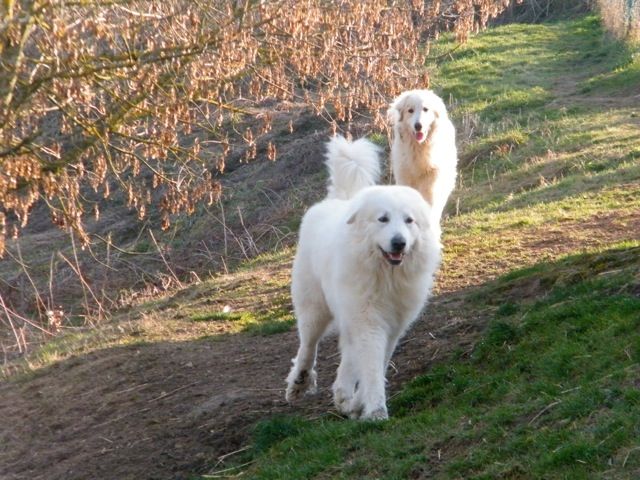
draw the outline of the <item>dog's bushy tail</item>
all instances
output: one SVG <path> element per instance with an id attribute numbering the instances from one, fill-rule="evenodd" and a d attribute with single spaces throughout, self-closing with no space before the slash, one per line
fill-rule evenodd
<path id="1" fill-rule="evenodd" d="M 328 188 L 328 198 L 348 199 L 354 196 L 356 192 L 366 187 L 374 185 L 378 182 L 380 176 L 379 149 L 376 145 L 364 138 L 351 142 L 341 136 L 336 136 L 327 143 L 327 165 L 330 176 Z"/>

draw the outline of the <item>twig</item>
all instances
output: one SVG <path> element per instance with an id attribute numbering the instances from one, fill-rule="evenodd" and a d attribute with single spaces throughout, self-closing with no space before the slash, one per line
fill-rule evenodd
<path id="1" fill-rule="evenodd" d="M 219 202 L 221 213 L 223 230 L 224 248 L 225 257 L 229 256 L 228 255 L 228 245 L 227 232 L 228 228 L 226 224 L 226 220 L 225 215 L 223 201 Z M 225 271 L 226 269 L 226 263 L 225 265 Z"/>
<path id="2" fill-rule="evenodd" d="M 462 46 L 462 43 L 458 43 L 458 45 L 444 53 L 440 55 L 433 57 L 427 57 L 426 56 L 425 61 L 436 61 L 440 60 L 449 56 L 458 49 Z"/>
<path id="3" fill-rule="evenodd" d="M 89 319 L 90 308 L 87 296 L 86 291 L 87 290 L 91 291 L 91 294 L 96 302 L 99 303 L 98 299 L 93 293 L 82 277 L 76 249 L 74 236 L 72 232 L 73 231 L 69 231 L 69 235 L 71 242 L 72 246 L 72 250 L 74 257 L 77 269 L 73 269 L 81 280 L 81 285 L 83 290 L 83 294 L 85 306 L 86 318 Z M 69 265 L 72 264 L 68 261 Z M 100 312 L 99 315 L 100 318 Z"/>
<path id="4" fill-rule="evenodd" d="M 545 407 L 528 422 L 528 426 L 532 425 L 534 422 L 536 420 L 547 411 L 557 405 L 561 403 L 561 401 L 555 401 Z"/>
<path id="5" fill-rule="evenodd" d="M 113 393 L 115 394 L 113 395 L 117 395 L 129 392 L 137 389 L 142 388 L 150 384 L 148 383 L 150 382 L 146 382 L 144 383 L 127 388 Z"/>
<path id="6" fill-rule="evenodd" d="M 1 295 L 0 296 L 0 305 L 3 309 L 5 311 L 5 315 L 9 316 L 10 315 L 35 328 L 46 334 L 53 336 L 54 334 L 43 327 L 32 321 L 27 318 L 20 315 L 16 312 L 8 308 L 5 303 Z"/>
<path id="7" fill-rule="evenodd" d="M 622 465 L 623 468 L 625 468 L 627 462 L 632 452 L 640 450 L 640 445 L 639 447 L 635 447 L 629 450 L 626 455 Z"/>
<path id="8" fill-rule="evenodd" d="M 226 459 L 229 457 L 245 451 L 250 449 L 252 447 L 248 445 L 239 449 L 220 456 L 218 457 L 218 461 L 215 466 L 214 468 L 216 467 Z"/>
<path id="9" fill-rule="evenodd" d="M 240 223 L 247 237 L 248 243 L 249 241 L 249 246 L 253 251 L 254 255 L 258 255 L 260 253 L 252 234 L 249 232 L 244 222 L 244 221 L 240 207 L 238 206 L 237 210 L 238 212 Z"/>
<path id="10" fill-rule="evenodd" d="M 123 254 L 137 256 L 143 256 L 154 255 L 154 252 L 142 252 L 127 250 L 123 249 L 112 243 L 111 239 L 105 238 L 98 234 L 90 234 L 90 236 L 96 238 L 107 245 L 107 248 L 112 248 L 117 251 Z M 116 270 L 110 266 L 112 270 Z"/>
<path id="11" fill-rule="evenodd" d="M 624 428 L 622 425 L 621 427 L 620 427 L 611 433 L 597 444 L 597 447 L 599 447 L 603 444 L 616 433 Z"/>
<path id="12" fill-rule="evenodd" d="M 225 469 L 202 475 L 203 478 L 224 478 L 229 476 L 227 475 L 222 475 L 226 472 L 229 472 L 235 470 L 248 466 L 255 462 L 255 460 L 253 460 L 243 464 L 231 467 Z"/>
<path id="13" fill-rule="evenodd" d="M 97 428 L 102 427 L 109 424 L 117 422 L 125 418 L 143 413 L 147 411 L 151 410 L 151 407 L 147 407 L 142 409 L 127 413 L 115 418 L 106 421 L 96 425 L 95 425 L 90 428 Z"/>
<path id="14" fill-rule="evenodd" d="M 53 302 L 54 304 L 53 297 L 53 277 L 54 263 L 55 253 L 52 253 L 51 256 L 50 261 L 49 276 L 48 283 L 50 308 L 54 307 Z"/>
<path id="15" fill-rule="evenodd" d="M 190 384 L 179 387 L 169 392 L 161 394 L 161 395 L 152 399 L 147 402 L 149 403 L 154 402 L 165 398 L 187 388 L 191 387 L 201 382 L 197 381 Z"/>
<path id="16" fill-rule="evenodd" d="M 115 4 L 115 7 L 120 9 L 127 13 L 131 14 L 130 15 L 142 17 L 146 18 L 161 19 L 166 18 L 161 15 L 157 14 L 145 13 L 132 10 L 125 7 L 121 5 Z"/>
<path id="17" fill-rule="evenodd" d="M 90 310 L 86 293 L 88 291 L 97 305 L 99 314 L 99 318 L 102 318 L 103 309 L 102 305 L 82 275 L 81 271 L 69 259 L 65 257 L 63 253 L 59 251 L 58 256 L 64 260 L 70 267 L 74 272 L 79 279 L 83 287 L 83 293 L 85 296 L 85 306 L 88 319 L 88 317 Z"/>
<path id="18" fill-rule="evenodd" d="M 576 386 L 578 387 L 575 387 L 561 391 L 561 392 L 559 393 L 564 394 L 581 389 L 583 387 L 579 386 Z"/>
<path id="19" fill-rule="evenodd" d="M 12 255 L 8 250 L 6 252 L 21 268 L 23 272 L 26 276 L 28 280 L 31 285 L 37 301 L 38 309 L 39 313 L 42 314 L 47 310 L 47 308 L 44 302 L 36 285 L 28 271 L 28 267 L 24 261 L 22 256 L 19 242 L 16 242 L 16 246 L 17 258 Z"/>
<path id="20" fill-rule="evenodd" d="M 3 300 L 1 294 L 0 296 L 0 301 L 1 305 L 3 308 L 13 334 L 17 342 L 18 348 L 19 353 L 23 353 L 22 345 L 20 343 L 20 338 L 16 330 L 12 320 L 10 312 L 6 306 Z M 26 350 L 26 345 L 25 348 Z"/>
<path id="21" fill-rule="evenodd" d="M 154 243 L 160 256 L 166 267 L 171 274 L 174 279 L 177 283 L 180 288 L 184 288 L 184 286 L 170 266 L 160 248 L 151 229 L 147 230 L 149 231 L 150 236 Z"/>

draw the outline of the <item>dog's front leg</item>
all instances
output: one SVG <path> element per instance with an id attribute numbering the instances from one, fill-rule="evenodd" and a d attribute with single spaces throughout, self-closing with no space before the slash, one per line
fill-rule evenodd
<path id="1" fill-rule="evenodd" d="M 341 360 L 337 372 L 336 379 L 332 387 L 334 404 L 337 410 L 341 413 L 350 416 L 354 416 L 352 409 L 353 398 L 357 387 L 358 381 L 353 348 L 350 339 L 341 334 L 340 339 Z"/>
<path id="2" fill-rule="evenodd" d="M 348 338 L 349 342 L 341 342 L 341 347 L 343 358 L 348 360 L 357 383 L 354 387 L 355 391 L 347 409 L 349 414 L 353 418 L 358 418 L 366 420 L 380 420 L 388 418 L 386 404 L 384 371 L 386 366 L 386 351 L 388 339 L 388 332 L 383 326 L 359 323 L 357 331 L 349 332 Z"/>

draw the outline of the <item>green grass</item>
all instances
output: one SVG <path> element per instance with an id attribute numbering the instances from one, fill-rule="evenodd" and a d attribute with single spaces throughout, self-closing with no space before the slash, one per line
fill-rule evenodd
<path id="1" fill-rule="evenodd" d="M 600 92 L 609 93 L 613 92 L 618 94 L 622 93 L 632 95 L 640 93 L 640 47 L 636 46 L 634 50 L 629 46 L 621 48 L 617 55 L 613 55 L 614 63 L 612 68 L 594 77 L 590 78 L 581 84 L 581 92 Z"/>
<path id="2" fill-rule="evenodd" d="M 513 24 L 491 30 L 475 37 L 436 68 L 433 74 L 435 89 L 454 102 L 453 114 L 462 142 L 460 183 L 455 195 L 461 199 L 457 207 L 460 212 L 501 208 L 505 202 L 518 206 L 551 201 L 560 197 L 576 199 L 584 193 L 597 192 L 613 183 L 612 179 L 626 181 L 638 179 L 640 130 L 636 121 L 638 104 L 623 99 L 640 92 L 639 57 L 632 49 L 607 39 L 596 16 L 586 17 L 540 25 Z M 436 53 L 450 49 L 450 45 L 444 41 L 435 48 Z M 603 95 L 612 100 L 613 108 L 603 108 Z"/>
<path id="3" fill-rule="evenodd" d="M 293 416 L 280 416 L 263 422 L 256 427 L 252 452 L 242 461 L 256 461 L 244 475 L 258 479 L 297 478 L 411 478 L 423 475 L 433 478 L 491 479 L 496 478 L 604 478 L 632 478 L 640 466 L 640 452 L 635 452 L 640 426 L 640 392 L 637 385 L 640 363 L 640 245 L 631 242 L 608 251 L 572 256 L 555 263 L 544 263 L 528 269 L 515 272 L 485 286 L 476 296 L 468 299 L 476 308 L 493 312 L 488 329 L 471 354 L 437 366 L 414 381 L 390 402 L 391 421 L 379 423 L 349 422 L 327 415 L 315 421 Z"/>
<path id="4" fill-rule="evenodd" d="M 291 307 L 288 303 L 288 296 L 273 300 L 273 304 L 266 309 L 255 312 L 247 311 L 240 311 L 222 312 L 216 311 L 193 314 L 189 318 L 195 322 L 222 322 L 228 324 L 234 324 L 236 328 L 231 328 L 232 331 L 239 331 L 265 335 L 280 333 L 290 330 L 296 322 L 291 311 Z"/>
<path id="5" fill-rule="evenodd" d="M 192 315 L 191 320 L 198 322 L 222 322 L 236 324 L 240 331 L 256 334 L 267 335 L 285 332 L 290 330 L 296 322 L 288 306 L 283 306 L 279 308 L 273 308 L 256 314 L 247 311 L 239 312 L 212 312 Z"/>

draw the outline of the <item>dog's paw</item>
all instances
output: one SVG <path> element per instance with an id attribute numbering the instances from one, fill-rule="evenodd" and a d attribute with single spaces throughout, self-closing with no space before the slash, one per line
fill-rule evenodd
<path id="1" fill-rule="evenodd" d="M 333 398 L 334 404 L 336 408 L 340 413 L 344 415 L 351 416 L 353 407 L 353 394 L 346 391 L 342 388 L 339 387 L 335 388 L 334 386 Z"/>
<path id="2" fill-rule="evenodd" d="M 292 370 L 287 380 L 287 387 L 285 397 L 287 402 L 292 402 L 299 399 L 306 394 L 312 394 L 316 392 L 317 388 L 317 373 L 313 370 L 302 370 L 298 372 Z"/>
<path id="3" fill-rule="evenodd" d="M 361 420 L 376 421 L 386 420 L 389 418 L 386 406 L 383 406 L 376 408 L 371 411 L 365 410 L 360 417 Z"/>

